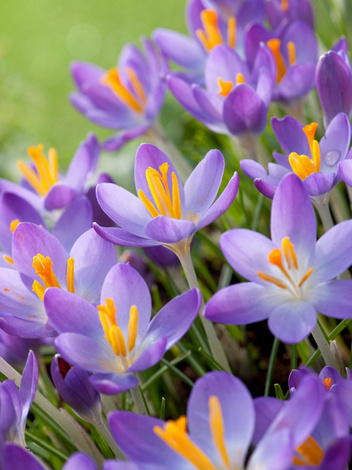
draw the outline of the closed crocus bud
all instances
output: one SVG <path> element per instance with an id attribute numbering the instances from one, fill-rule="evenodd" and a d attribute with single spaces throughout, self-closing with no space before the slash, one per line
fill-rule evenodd
<path id="1" fill-rule="evenodd" d="M 350 116 L 352 111 L 352 77 L 351 68 L 347 56 L 343 50 L 338 51 L 340 52 L 330 51 L 321 56 L 317 66 L 316 77 L 316 81 L 317 89 L 321 105 L 324 115 L 324 125 L 327 126 L 330 122 L 338 113 L 342 112 Z"/>
<path id="2" fill-rule="evenodd" d="M 90 374 L 76 366 L 71 367 L 58 353 L 53 358 L 51 365 L 51 373 L 52 379 L 60 395 L 65 402 L 71 406 L 71 407 L 79 417 L 92 424 L 98 424 L 101 420 L 101 407 L 100 394 L 94 389 L 89 380 Z"/>

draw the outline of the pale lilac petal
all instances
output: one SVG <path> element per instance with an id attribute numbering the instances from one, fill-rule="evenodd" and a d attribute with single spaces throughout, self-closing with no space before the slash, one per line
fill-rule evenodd
<path id="1" fill-rule="evenodd" d="M 59 239 L 66 251 L 69 252 L 72 246 L 77 239 L 92 226 L 93 218 L 92 206 L 88 199 L 84 196 L 82 196 L 73 201 L 66 209 L 61 216 L 53 228 L 52 233 L 55 237 Z"/>
<path id="2" fill-rule="evenodd" d="M 136 372 L 144 370 L 149 368 L 158 363 L 165 353 L 166 349 L 167 338 L 165 337 L 160 337 L 152 342 L 144 350 L 134 363 L 128 368 L 127 372 Z M 140 346 L 143 348 L 143 344 Z M 148 339 L 145 340 L 148 342 Z"/>
<path id="3" fill-rule="evenodd" d="M 217 199 L 201 218 L 197 226 L 197 230 L 199 230 L 217 219 L 229 208 L 237 194 L 238 189 L 239 185 L 239 177 L 236 171 L 234 175 L 230 180 L 226 187 Z"/>
<path id="4" fill-rule="evenodd" d="M 116 264 L 117 260 L 116 251 L 114 246 L 102 239 L 92 228 L 82 235 L 73 246 L 70 255 L 74 260 L 74 285 L 75 293 L 92 303 L 98 303 L 100 298 L 101 288 L 107 272 Z"/>
<path id="5" fill-rule="evenodd" d="M 89 470 L 98 470 L 98 468 L 93 459 L 87 455 L 82 453 L 75 453 L 68 459 L 63 467 L 63 470 L 76 470 L 80 469 Z"/>
<path id="6" fill-rule="evenodd" d="M 99 81 L 106 74 L 105 70 L 95 65 L 89 63 L 81 62 L 76 62 L 76 61 L 71 64 L 71 71 L 72 77 L 76 85 L 79 89 L 86 83 Z"/>
<path id="7" fill-rule="evenodd" d="M 209 119 L 213 120 L 219 123 L 219 127 L 223 127 L 224 131 L 218 131 L 222 133 L 226 133 L 226 127 L 223 123 L 223 109 L 224 99 L 219 95 L 204 89 L 197 84 L 193 84 L 192 89 L 193 95 L 203 112 L 207 115 Z"/>
<path id="8" fill-rule="evenodd" d="M 13 258 L 16 269 L 21 273 L 26 275 L 32 279 L 36 279 L 42 283 L 41 277 L 37 276 L 33 267 L 33 257 L 40 253 L 45 257 L 50 257 L 53 263 L 52 268 L 56 276 L 59 283 L 65 284 L 66 274 L 66 268 L 67 254 L 60 242 L 51 234 L 43 228 L 30 223 L 21 223 L 16 228 L 13 235 Z"/>
<path id="9" fill-rule="evenodd" d="M 287 154 L 294 152 L 298 153 L 299 155 L 303 154 L 304 155 L 311 156 L 309 145 L 306 135 L 302 129 L 304 126 L 291 116 L 286 116 L 281 119 L 275 118 L 277 117 L 272 118 L 271 123 L 274 132 L 282 148 L 285 152 Z"/>
<path id="10" fill-rule="evenodd" d="M 316 243 L 314 269 L 314 279 L 321 282 L 329 280 L 339 275 L 349 267 L 352 263 L 352 247 L 351 243 L 352 235 L 352 221 L 350 220 L 339 223 L 326 232 Z"/>
<path id="11" fill-rule="evenodd" d="M 283 470 L 291 468 L 294 451 L 293 440 L 289 429 L 283 429 L 265 437 L 256 448 L 251 457 L 246 467 L 247 470 L 255 470 L 259 468 L 262 470 Z"/>
<path id="12" fill-rule="evenodd" d="M 318 312 L 330 317 L 341 319 L 352 318 L 352 280 L 340 279 L 342 280 L 335 280 L 315 286 L 306 296 L 307 300 L 312 303 Z"/>
<path id="13" fill-rule="evenodd" d="M 233 49 L 225 45 L 219 45 L 211 50 L 206 61 L 205 72 L 205 81 L 208 90 L 214 93 L 218 93 L 220 90 L 218 80 L 220 76 L 223 81 L 234 81 L 238 73 L 242 73 L 247 81 L 249 75 L 249 71 L 247 65 Z"/>
<path id="14" fill-rule="evenodd" d="M 240 166 L 242 171 L 249 177 L 254 180 L 256 178 L 261 178 L 265 179 L 268 176 L 266 171 L 264 167 L 259 163 L 253 160 L 249 159 L 245 159 L 240 161 Z"/>
<path id="15" fill-rule="evenodd" d="M 21 431 L 24 435 L 27 417 L 32 404 L 37 390 L 39 373 L 38 364 L 36 357 L 33 351 L 29 351 L 27 361 L 22 375 L 19 393 L 21 400 L 22 405 L 21 422 Z"/>
<path id="16" fill-rule="evenodd" d="M 208 209 L 213 202 L 218 192 L 221 182 L 225 165 L 224 157 L 219 150 L 210 150 L 193 171 L 187 180 L 184 187 L 185 201 L 185 211 L 195 212 L 201 215 Z"/>
<path id="17" fill-rule="evenodd" d="M 63 182 L 58 182 L 50 189 L 45 198 L 44 204 L 46 209 L 50 211 L 63 208 L 70 204 L 73 200 L 79 196 L 79 193 L 76 188 L 71 187 L 67 185 Z"/>
<path id="18" fill-rule="evenodd" d="M 317 196 L 328 193 L 332 188 L 336 181 L 336 177 L 334 173 L 328 173 L 316 172 L 318 173 L 313 173 L 303 180 L 303 185 L 307 193 L 312 197 Z"/>
<path id="19" fill-rule="evenodd" d="M 345 158 L 348 152 L 351 141 L 351 125 L 348 117 L 345 113 L 340 113 L 333 118 L 326 130 L 325 134 L 319 143 L 322 158 L 321 159 L 321 164 L 320 171 L 332 171 L 336 172 L 336 168 L 339 162 Z"/>
<path id="20" fill-rule="evenodd" d="M 138 385 L 138 381 L 137 377 L 133 374 L 104 373 L 98 373 L 90 376 L 90 382 L 98 392 L 108 395 L 114 395 L 128 390 Z"/>
<path id="21" fill-rule="evenodd" d="M 332 444 L 329 447 L 325 453 L 323 460 L 319 466 L 319 470 L 343 470 L 347 469 L 350 461 L 351 453 L 351 441 L 350 436 L 342 437 L 337 440 Z"/>
<path id="22" fill-rule="evenodd" d="M 148 122 L 147 124 L 140 125 L 119 133 L 114 135 L 114 136 L 107 139 L 102 143 L 102 149 L 109 151 L 116 151 L 128 142 L 138 137 L 143 135 L 150 127 L 152 123 Z"/>
<path id="23" fill-rule="evenodd" d="M 349 186 L 352 187 L 352 159 L 346 159 L 339 163 L 338 170 L 339 175 L 344 182 Z"/>
<path id="24" fill-rule="evenodd" d="M 58 351 L 66 361 L 90 372 L 101 373 L 106 373 L 115 372 L 114 355 L 113 351 L 109 343 L 102 336 L 102 340 L 96 341 L 89 337 L 76 333 L 63 333 L 56 338 L 55 345 Z"/>
<path id="25" fill-rule="evenodd" d="M 101 303 L 104 304 L 107 298 L 111 298 L 114 302 L 116 309 L 116 315 L 117 323 L 127 338 L 128 327 L 130 316 L 130 309 L 133 304 L 138 308 L 138 319 L 137 344 L 143 338 L 148 327 L 151 315 L 151 298 L 148 286 L 140 274 L 128 264 L 116 264 L 109 272 L 106 277 L 101 292 Z"/>
<path id="26" fill-rule="evenodd" d="M 78 191 L 83 189 L 85 185 L 92 176 L 97 166 L 99 158 L 99 144 L 94 134 L 89 134 L 85 141 L 80 144 L 69 166 L 64 180 L 66 184 L 78 190 Z"/>
<path id="27" fill-rule="evenodd" d="M 168 349 L 172 346 L 188 331 L 200 308 L 201 302 L 201 297 L 199 291 L 196 289 L 192 289 L 187 292 L 176 297 L 166 304 L 152 320 L 148 328 L 146 335 L 146 341 L 154 342 L 158 337 L 167 336 L 167 342 L 166 349 Z"/>
<path id="28" fill-rule="evenodd" d="M 270 266 L 268 259 L 269 253 L 275 248 L 275 244 L 268 238 L 261 234 L 247 229 L 234 229 L 224 233 L 220 239 L 220 247 L 231 267 L 241 274 L 244 278 L 257 283 L 265 283 L 267 286 L 267 282 L 260 279 L 258 275 L 258 271 L 267 272 Z"/>
<path id="29" fill-rule="evenodd" d="M 285 405 L 285 401 L 272 397 L 259 397 L 254 399 L 255 416 L 256 416 L 255 424 L 255 428 L 252 439 L 253 444 L 257 446 L 263 437 L 278 414 L 282 409 Z"/>
<path id="30" fill-rule="evenodd" d="M 101 237 L 110 242 L 117 245 L 133 247 L 143 247 L 156 246 L 160 244 L 160 243 L 156 241 L 149 238 L 145 238 L 134 235 L 129 232 L 125 230 L 113 227 L 100 227 L 97 223 L 93 223 L 93 228 Z"/>
<path id="31" fill-rule="evenodd" d="M 210 321 L 228 324 L 247 324 L 263 320 L 269 317 L 274 307 L 280 303 L 280 299 L 276 299 L 276 304 L 270 300 L 268 289 L 255 283 L 241 283 L 226 287 L 217 292 L 206 304 L 204 312 L 204 316 Z"/>
<path id="32" fill-rule="evenodd" d="M 26 320 L 12 316 L 8 315 L 4 315 L 0 320 L 0 326 L 4 331 L 10 335 L 31 339 L 36 338 L 46 338 L 53 337 L 57 335 L 56 331 L 49 325 L 49 322 L 43 321 L 30 321 L 30 319 Z"/>
<path id="33" fill-rule="evenodd" d="M 45 308 L 51 323 L 58 333 L 77 333 L 99 339 L 104 337 L 104 331 L 101 324 L 97 308 L 77 295 L 57 288 L 50 288 L 45 291 L 44 300 Z"/>
<path id="34" fill-rule="evenodd" d="M 177 219 L 165 216 L 158 216 L 147 224 L 145 228 L 145 232 L 146 236 L 163 244 L 169 244 L 176 243 L 182 240 L 187 239 L 195 232 L 196 228 L 195 223 L 189 220 Z"/>
<path id="35" fill-rule="evenodd" d="M 291 302 L 287 302 L 275 308 L 270 314 L 268 323 L 270 331 L 282 341 L 282 342 L 290 344 L 299 342 L 306 338 L 313 330 L 317 320 L 317 314 L 315 308 L 309 303 L 299 300 L 292 300 Z"/>
<path id="36" fill-rule="evenodd" d="M 197 381 L 191 393 L 187 408 L 188 425 L 190 434 L 195 443 L 209 456 L 214 463 L 218 463 L 220 469 L 221 463 L 219 453 L 214 444 L 210 428 L 209 419 L 209 400 L 211 396 L 216 396 L 220 402 L 224 431 L 224 442 L 233 468 L 242 468 L 251 439 L 253 433 L 255 417 L 253 401 L 250 394 L 247 389 L 241 381 L 235 377 L 223 372 L 210 372 Z"/>
<path id="37" fill-rule="evenodd" d="M 304 188 L 302 181 L 295 174 L 288 174 L 282 181 L 277 189 L 273 200 L 271 216 L 271 233 L 273 242 L 280 248 L 283 238 L 288 237 L 293 245 L 299 260 L 305 259 L 308 266 L 313 257 L 316 240 L 316 216 L 311 201 Z"/>
<path id="38" fill-rule="evenodd" d="M 14 470 L 20 468 L 28 470 L 45 470 L 43 466 L 32 453 L 17 445 L 7 442 L 4 449 L 3 460 L 3 470 Z M 20 467 L 18 466 L 20 463 Z"/>
<path id="39" fill-rule="evenodd" d="M 98 202 L 105 213 L 119 226 L 135 235 L 142 236 L 144 233 L 144 228 L 145 226 L 151 218 L 151 217 L 141 200 L 137 197 L 123 188 L 113 183 L 102 183 L 97 185 L 96 192 Z"/>
<path id="40" fill-rule="evenodd" d="M 315 85 L 315 64 L 301 63 L 297 63 L 289 68 L 277 88 L 273 93 L 273 100 L 282 100 L 288 102 L 293 101 L 307 94 Z"/>

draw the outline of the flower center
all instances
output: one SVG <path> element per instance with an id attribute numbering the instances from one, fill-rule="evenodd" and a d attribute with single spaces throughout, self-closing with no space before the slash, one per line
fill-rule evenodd
<path id="1" fill-rule="evenodd" d="M 50 287 L 54 287 L 61 288 L 52 268 L 53 263 L 50 257 L 45 257 L 39 253 L 33 257 L 33 267 L 36 273 L 42 280 L 44 284 L 42 284 L 35 279 L 32 285 L 32 289 L 38 296 L 41 301 L 43 301 L 45 290 Z M 69 258 L 67 262 L 66 274 L 66 278 L 67 290 L 72 293 L 76 292 L 75 291 L 74 286 L 74 262 L 73 258 Z"/>
<path id="2" fill-rule="evenodd" d="M 328 377 L 329 378 L 325 378 L 323 383 L 324 383 L 325 386 L 328 391 L 330 390 L 331 386 L 332 379 Z"/>
<path id="3" fill-rule="evenodd" d="M 40 196 L 45 197 L 48 192 L 54 184 L 58 182 L 59 178 L 58 169 L 58 159 L 56 150 L 52 148 L 49 149 L 47 159 L 43 154 L 43 145 L 39 145 L 36 147 L 28 147 L 28 155 L 32 158 L 35 168 L 34 169 L 23 161 L 18 161 L 17 166 L 28 182 Z"/>
<path id="4" fill-rule="evenodd" d="M 153 203 L 147 198 L 142 190 L 138 190 L 138 195 L 153 218 L 162 215 L 178 219 L 181 219 L 181 206 L 178 182 L 176 174 L 172 171 L 171 180 L 171 191 L 170 189 L 168 179 L 169 164 L 166 162 L 159 167 L 159 171 L 150 167 L 146 171 L 146 177 L 153 200 Z"/>
<path id="5" fill-rule="evenodd" d="M 201 21 L 203 26 L 203 30 L 199 29 L 195 32 L 198 38 L 202 44 L 206 52 L 210 52 L 215 46 L 220 45 L 225 43 L 222 36 L 218 23 L 218 17 L 216 11 L 207 9 L 201 11 Z M 236 21 L 235 17 L 230 17 L 227 24 L 227 45 L 234 49 L 236 44 Z"/>
<path id="6" fill-rule="evenodd" d="M 217 468 L 197 445 L 193 443 L 190 437 L 187 433 L 187 418 L 184 415 L 175 421 L 169 421 L 162 427 L 156 425 L 153 429 L 154 433 L 166 444 L 177 453 L 183 457 L 197 469 L 202 470 L 217 470 Z M 213 442 L 220 456 L 222 463 L 223 469 L 230 469 L 231 465 L 226 448 L 224 438 L 224 427 L 221 406 L 218 397 L 214 396 L 210 396 L 209 401 L 209 424 Z"/>
<path id="7" fill-rule="evenodd" d="M 99 317 L 105 333 L 105 337 L 111 346 L 115 354 L 121 358 L 124 369 L 128 368 L 130 361 L 128 356 L 135 346 L 137 336 L 138 324 L 138 309 L 136 305 L 132 305 L 130 308 L 130 314 L 128 328 L 127 344 L 121 329 L 117 324 L 116 313 L 116 308 L 114 302 L 110 297 L 105 300 L 106 305 L 98 305 Z"/>
<path id="8" fill-rule="evenodd" d="M 302 129 L 306 135 L 309 145 L 312 157 L 312 160 L 306 155 L 299 155 L 295 152 L 292 152 L 289 156 L 289 162 L 294 173 L 298 176 L 303 180 L 312 174 L 312 173 L 319 172 L 321 160 L 320 155 L 320 149 L 318 141 L 314 139 L 316 131 L 318 124 L 314 122 L 307 125 L 302 128 Z"/>
<path id="9" fill-rule="evenodd" d="M 147 99 L 143 86 L 134 70 L 126 66 L 124 70 L 128 78 L 129 83 L 127 84 L 122 82 L 121 75 L 118 69 L 114 68 L 110 69 L 102 79 L 102 83 L 110 88 L 124 104 L 137 113 L 142 113 L 144 112 Z"/>
<path id="10" fill-rule="evenodd" d="M 282 249 L 276 248 L 269 253 L 268 259 L 269 263 L 277 267 L 284 277 L 284 280 L 261 271 L 258 271 L 257 275 L 262 279 L 271 283 L 282 289 L 290 289 L 298 297 L 300 297 L 300 289 L 313 272 L 314 268 L 312 267 L 307 270 L 303 276 L 298 277 L 299 272 L 299 268 L 296 254 L 294 249 L 294 245 L 290 241 L 289 237 L 285 237 L 282 241 Z M 283 261 L 283 260 L 283 256 L 286 263 L 286 268 Z"/>
<path id="11" fill-rule="evenodd" d="M 286 73 L 287 70 L 284 58 L 280 50 L 281 42 L 278 38 L 274 38 L 266 42 L 273 55 L 276 62 L 277 68 L 277 75 L 276 79 L 277 83 L 280 83 Z M 291 66 L 296 63 L 296 51 L 294 43 L 291 41 L 287 43 L 288 57 L 288 65 Z"/>
<path id="12" fill-rule="evenodd" d="M 318 467 L 323 459 L 324 453 L 320 446 L 312 436 L 309 436 L 305 442 L 296 448 L 296 451 L 298 455 L 294 457 L 293 462 L 294 465 L 303 466 L 307 466 Z"/>
<path id="13" fill-rule="evenodd" d="M 224 97 L 227 97 L 228 95 L 232 90 L 234 85 L 232 81 L 225 81 L 220 77 L 217 78 L 220 91 L 219 90 L 218 94 Z M 236 80 L 235 85 L 237 85 L 245 83 L 245 78 L 243 74 L 239 72 L 236 76 Z"/>

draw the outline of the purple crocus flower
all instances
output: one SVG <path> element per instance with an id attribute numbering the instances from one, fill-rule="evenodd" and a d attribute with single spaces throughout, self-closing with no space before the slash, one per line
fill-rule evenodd
<path id="1" fill-rule="evenodd" d="M 326 127 L 339 112 L 347 114 L 350 118 L 352 111 L 352 74 L 351 67 L 344 41 L 340 41 L 333 50 L 327 52 L 321 56 L 317 65 L 316 74 L 316 84 L 321 106 L 324 114 L 324 123 Z"/>
<path id="2" fill-rule="evenodd" d="M 78 296 L 84 297 L 87 301 L 95 303 L 99 301 L 101 287 L 106 274 L 116 261 L 116 253 L 113 246 L 103 240 L 91 229 L 83 234 L 76 242 L 68 254 L 57 238 L 41 227 L 30 223 L 20 223 L 14 231 L 12 251 L 13 255 L 14 269 L 6 268 L 0 268 L 0 284 L 1 288 L 0 301 L 2 306 L 0 322 L 2 327 L 7 333 L 27 338 L 40 338 L 57 334 L 48 320 L 42 300 L 46 289 L 51 286 L 61 287 L 66 289 Z"/>
<path id="3" fill-rule="evenodd" d="M 256 448 L 245 465 L 245 461 L 254 430 L 255 418 L 253 401 L 247 389 L 239 379 L 223 372 L 210 372 L 196 382 L 189 399 L 187 409 L 187 419 L 184 415 L 175 421 L 164 422 L 155 418 L 119 411 L 109 414 L 109 424 L 114 438 L 127 457 L 141 468 L 148 464 L 157 469 L 167 468 L 176 470 L 235 468 L 251 470 L 258 468 L 265 470 L 283 470 L 290 468 L 295 448 L 307 437 L 319 417 L 322 405 L 323 396 L 321 384 L 315 377 L 308 377 L 305 381 L 305 392 L 297 393 L 289 405 L 274 420 L 271 427 Z"/>
<path id="4" fill-rule="evenodd" d="M 65 361 L 59 354 L 55 354 L 51 363 L 51 376 L 55 386 L 61 396 L 71 407 L 79 417 L 90 423 L 95 424 L 101 422 L 101 402 L 99 393 L 94 388 L 89 381 L 90 374 L 76 366 L 72 366 Z"/>
<path id="5" fill-rule="evenodd" d="M 273 334 L 286 343 L 296 343 L 308 336 L 316 325 L 317 312 L 336 318 L 352 318 L 352 280 L 332 280 L 352 264 L 352 246 L 350 242 L 352 231 L 352 221 L 345 221 L 335 226 L 327 232 L 316 242 L 316 219 L 313 207 L 301 181 L 297 176 L 292 174 L 285 177 L 279 186 L 273 199 L 271 217 L 271 240 L 261 234 L 245 229 L 234 229 L 223 234 L 220 240 L 220 247 L 231 266 L 241 275 L 251 281 L 230 286 L 217 292 L 206 305 L 204 315 L 209 320 L 227 324 L 247 324 L 268 318 L 269 328 Z"/>
<path id="6" fill-rule="evenodd" d="M 57 156 L 55 149 L 50 149 L 48 159 L 44 155 L 42 146 L 30 147 L 28 151 L 34 162 L 34 168 L 23 161 L 17 163 L 24 177 L 21 185 L 5 180 L 0 180 L 0 244 L 5 253 L 6 259 L 11 262 L 12 231 L 18 222 L 30 222 L 48 227 L 53 234 L 59 238 L 68 251 L 80 235 L 91 227 L 93 216 L 91 204 L 85 196 L 87 182 L 92 176 L 97 166 L 99 155 L 99 145 L 94 135 L 89 135 L 85 141 L 80 145 L 72 160 L 65 176 L 59 176 Z"/>
<path id="7" fill-rule="evenodd" d="M 272 54 L 276 62 L 276 86 L 273 92 L 273 100 L 283 102 L 290 106 L 298 103 L 301 98 L 309 92 L 315 86 L 315 72 L 317 57 L 317 41 L 312 29 L 304 22 L 298 21 L 289 24 L 275 33 L 266 29 L 263 25 L 256 24 L 251 27 L 246 35 L 246 42 L 245 47 L 247 60 L 250 65 L 254 63 L 258 49 L 262 43 L 266 43 Z"/>
<path id="8" fill-rule="evenodd" d="M 291 23 L 295 21 L 302 21 L 308 24 L 312 30 L 314 27 L 314 17 L 312 5 L 311 5 L 309 0 L 266 0 L 265 4 L 266 6 L 266 16 L 272 29 L 276 30 L 286 23 Z"/>
<path id="9" fill-rule="evenodd" d="M 201 298 L 198 289 L 193 289 L 173 299 L 150 321 L 151 311 L 151 297 L 147 285 L 141 276 L 128 264 L 117 264 L 107 274 L 102 287 L 100 305 L 96 307 L 82 298 L 60 289 L 51 288 L 46 291 L 44 298 L 44 304 L 52 325 L 60 334 L 55 341 L 57 349 L 65 360 L 93 374 L 89 380 L 98 391 L 107 394 L 116 394 L 134 387 L 139 383 L 134 373 L 148 368 L 157 363 L 166 351 L 182 337 L 190 327 L 200 308 Z"/>
<path id="10" fill-rule="evenodd" d="M 251 68 L 237 53 L 227 46 L 219 45 L 210 52 L 207 59 L 205 69 L 205 76 L 206 90 L 198 85 L 191 85 L 179 78 L 171 76 L 168 81 L 170 90 L 186 110 L 190 112 L 193 116 L 215 132 L 242 137 L 249 135 L 256 136 L 263 132 L 267 122 L 267 113 L 271 100 L 272 92 L 275 82 L 275 63 L 269 50 L 264 46 L 259 48 L 254 64 Z"/>
<path id="11" fill-rule="evenodd" d="M 142 144 L 137 151 L 135 166 L 135 183 L 139 198 L 114 184 L 100 184 L 97 188 L 97 198 L 102 208 L 107 214 L 120 228 L 99 227 L 96 223 L 94 228 L 103 238 L 112 243 L 125 246 L 144 247 L 163 245 L 176 252 L 183 249 L 185 245 L 189 246 L 196 231 L 211 223 L 226 211 L 236 196 L 239 182 L 237 172 L 232 178 L 218 199 L 214 201 L 220 185 L 224 169 L 224 158 L 218 150 L 211 150 L 197 166 L 189 177 L 184 188 L 174 166 L 166 155 L 153 145 Z"/>
<path id="12" fill-rule="evenodd" d="M 0 384 L 0 405 L 1 409 L 0 424 L 0 460 L 3 452 L 3 447 L 6 441 L 10 441 L 23 447 L 26 447 L 25 438 L 25 429 L 27 417 L 35 395 L 38 383 L 38 364 L 34 353 L 30 350 L 22 376 L 19 390 L 14 381 L 9 379 Z"/>
<path id="13" fill-rule="evenodd" d="M 112 69 L 107 72 L 99 67 L 88 63 L 78 62 L 72 64 L 71 72 L 78 92 L 71 95 L 71 102 L 76 108 L 95 124 L 112 129 L 122 131 L 108 140 L 102 146 L 107 150 L 116 150 L 125 143 L 145 133 L 153 124 L 163 103 L 166 90 L 166 84 L 162 77 L 166 72 L 167 68 L 165 63 L 160 57 L 151 41 L 144 39 L 143 43 L 145 50 L 144 54 L 132 44 L 127 44 L 123 49 L 117 67 Z"/>
<path id="14" fill-rule="evenodd" d="M 351 452 L 351 442 L 349 434 L 350 427 L 349 423 L 350 399 L 346 402 L 347 395 L 345 385 L 349 385 L 348 390 L 350 396 L 352 383 L 346 380 L 332 367 L 327 366 L 320 372 L 319 377 L 311 370 L 307 368 L 292 371 L 289 378 L 289 385 L 292 398 L 299 391 L 303 393 L 307 377 L 314 377 L 320 380 L 323 392 L 323 405 L 320 416 L 313 427 L 309 436 L 296 450 L 296 454 L 293 460 L 292 468 L 316 468 L 320 470 L 343 470 L 347 468 Z M 260 397 L 255 400 L 256 418 L 256 428 L 254 434 L 254 443 L 259 442 L 277 416 L 291 401 L 286 402 L 270 397 Z"/>
<path id="15" fill-rule="evenodd" d="M 218 45 L 223 44 L 238 52 L 243 52 L 245 30 L 253 23 L 262 22 L 264 18 L 264 0 L 248 0 L 244 2 L 237 0 L 190 0 L 187 5 L 186 12 L 186 19 L 189 32 L 191 37 L 170 30 L 159 28 L 154 31 L 153 38 L 165 56 L 184 70 L 180 71 L 172 71 L 173 75 L 183 79 L 190 83 L 204 84 L 204 71 L 207 54 Z"/>
<path id="16" fill-rule="evenodd" d="M 266 196 L 272 198 L 280 182 L 284 176 L 292 172 L 296 173 L 301 179 L 308 195 L 313 198 L 324 203 L 328 198 L 331 190 L 346 174 L 348 178 L 348 169 L 343 171 L 349 164 L 348 154 L 351 138 L 351 125 L 347 115 L 340 112 L 331 122 L 326 130 L 325 135 L 319 142 L 315 139 L 316 123 L 312 123 L 303 127 L 297 120 L 290 116 L 286 116 L 282 119 L 272 118 L 272 127 L 277 138 L 286 155 L 282 153 L 274 152 L 273 156 L 277 163 L 269 163 L 268 172 L 258 163 L 248 159 L 241 162 L 241 168 L 247 176 L 253 179 L 258 190 Z"/>

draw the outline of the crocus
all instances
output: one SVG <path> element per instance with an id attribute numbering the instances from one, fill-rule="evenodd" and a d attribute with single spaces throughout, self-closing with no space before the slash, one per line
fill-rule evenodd
<path id="1" fill-rule="evenodd" d="M 164 153 L 153 145 L 142 144 L 137 151 L 135 166 L 135 181 L 138 197 L 130 193 L 121 187 L 113 184 L 100 184 L 97 188 L 97 198 L 102 208 L 107 214 L 120 228 L 99 227 L 96 223 L 94 228 L 103 238 L 114 244 L 135 247 L 145 247 L 163 245 L 176 252 L 182 250 L 184 246 L 189 246 L 196 231 L 206 226 L 215 220 L 227 210 L 237 193 L 239 181 L 237 173 L 234 175 L 218 199 L 214 201 L 220 185 L 224 169 L 224 158 L 218 150 L 211 150 L 197 166 L 189 177 L 184 188 L 172 163 Z"/>
<path id="2" fill-rule="evenodd" d="M 270 52 L 266 47 L 260 47 L 255 60 L 251 67 L 234 51 L 228 46 L 220 45 L 211 50 L 208 56 L 205 67 L 205 89 L 198 85 L 191 85 L 177 77 L 171 76 L 168 81 L 170 90 L 186 110 L 190 112 L 193 116 L 215 132 L 242 137 L 247 135 L 256 136 L 263 132 L 267 122 L 267 113 L 271 100 L 272 93 L 275 82 L 275 64 Z"/>
<path id="3" fill-rule="evenodd" d="M 184 335 L 192 323 L 200 307 L 200 295 L 198 289 L 193 289 L 175 298 L 163 307 L 157 315 L 150 322 L 151 312 L 151 297 L 146 282 L 132 267 L 126 264 L 117 264 L 109 271 L 102 286 L 100 303 L 98 307 L 71 293 L 54 287 L 47 290 L 44 296 L 44 304 L 52 325 L 60 333 L 55 342 L 58 351 L 66 361 L 92 373 L 89 379 L 92 385 L 100 392 L 107 394 L 116 394 L 134 387 L 139 383 L 134 373 L 148 368 L 157 363 L 166 351 Z"/>
<path id="4" fill-rule="evenodd" d="M 121 131 L 103 144 L 104 148 L 108 150 L 116 150 L 125 143 L 145 133 L 153 125 L 163 103 L 166 90 L 166 84 L 162 77 L 166 72 L 166 64 L 150 40 L 145 39 L 143 43 L 146 53 L 141 52 L 135 45 L 127 44 L 122 50 L 117 67 L 106 71 L 95 65 L 81 62 L 73 63 L 71 70 L 72 76 L 78 92 L 71 94 L 71 103 L 92 122 L 100 126 Z"/>
<path id="5" fill-rule="evenodd" d="M 324 123 L 326 127 L 339 112 L 347 114 L 350 118 L 352 111 L 352 76 L 351 67 L 347 53 L 342 47 L 341 49 L 328 51 L 320 57 L 316 71 L 316 84 L 321 106 L 324 114 Z"/>
<path id="6" fill-rule="evenodd" d="M 177 32 L 161 28 L 156 29 L 153 34 L 153 38 L 165 56 L 180 67 L 183 71 L 172 71 L 173 75 L 183 79 L 190 83 L 204 84 L 204 70 L 207 54 L 216 46 L 222 44 L 227 45 L 232 49 L 243 53 L 243 48 L 245 32 L 249 25 L 253 23 L 262 22 L 264 18 L 264 0 L 247 0 L 247 2 L 222 0 L 190 0 L 187 5 L 186 12 L 186 19 L 190 37 Z"/>
<path id="7" fill-rule="evenodd" d="M 350 242 L 352 231 L 352 220 L 346 221 L 335 226 L 327 232 L 316 242 L 316 219 L 313 207 L 301 181 L 296 175 L 291 174 L 284 178 L 277 189 L 272 203 L 271 222 L 271 240 L 261 234 L 245 229 L 234 229 L 223 234 L 220 240 L 220 247 L 231 266 L 242 276 L 252 282 L 236 284 L 223 289 L 216 293 L 206 305 L 204 314 L 207 319 L 221 323 L 236 324 L 247 324 L 268 318 L 269 328 L 273 334 L 286 343 L 296 343 L 308 336 L 316 325 L 317 312 L 336 318 L 352 318 L 352 281 L 343 279 L 332 280 L 352 264 L 352 246 Z"/>
<path id="8" fill-rule="evenodd" d="M 321 385 L 315 377 L 310 377 L 305 380 L 306 391 L 296 395 L 288 406 L 274 420 L 271 427 L 253 452 L 247 463 L 245 461 L 254 430 L 255 418 L 253 401 L 247 389 L 239 379 L 223 372 L 210 372 L 197 381 L 191 392 L 187 407 L 187 419 L 184 415 L 175 421 L 164 422 L 159 419 L 120 411 L 109 414 L 109 424 L 114 438 L 127 457 L 141 468 L 148 464 L 155 466 L 151 468 L 166 468 L 178 470 L 234 468 L 252 470 L 259 468 L 263 470 L 284 470 L 290 467 L 296 447 L 307 437 L 319 417 L 323 400 Z"/>
<path id="9" fill-rule="evenodd" d="M 100 297 L 100 290 L 106 274 L 116 261 L 116 253 L 113 246 L 102 239 L 91 229 L 83 234 L 75 243 L 68 254 L 57 238 L 42 227 L 29 223 L 20 223 L 15 230 L 13 236 L 13 268 L 0 268 L 0 282 L 1 288 L 0 301 L 2 306 L 0 322 L 2 327 L 7 333 L 27 338 L 40 338 L 50 336 L 55 336 L 56 332 L 48 320 L 43 303 L 44 290 L 52 286 L 60 287 L 68 290 L 76 295 L 80 295 L 92 302 L 98 302 Z"/>
<path id="10" fill-rule="evenodd" d="M 312 5 L 311 5 L 309 0 L 266 0 L 265 4 L 266 8 L 266 16 L 272 29 L 276 30 L 284 25 L 298 20 L 307 23 L 312 30 L 314 26 L 314 17 Z"/>
<path id="11" fill-rule="evenodd" d="M 268 163 L 268 174 L 261 164 L 248 159 L 241 162 L 241 168 L 247 175 L 253 179 L 258 190 L 268 197 L 272 198 L 278 185 L 284 176 L 292 172 L 298 175 L 302 181 L 308 195 L 318 202 L 324 202 L 328 200 L 331 189 L 349 172 L 342 172 L 341 165 L 349 164 L 348 154 L 351 138 L 351 125 L 347 115 L 340 112 L 331 122 L 326 130 L 325 135 L 319 142 L 315 139 L 315 133 L 318 126 L 315 122 L 304 126 L 291 116 L 286 116 L 282 119 L 272 118 L 272 127 L 277 138 L 285 153 L 274 152 L 273 156 L 277 163 Z"/>

